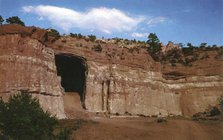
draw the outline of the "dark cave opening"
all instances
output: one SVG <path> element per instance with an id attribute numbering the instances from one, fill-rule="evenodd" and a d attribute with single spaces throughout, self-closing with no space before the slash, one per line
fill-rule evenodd
<path id="1" fill-rule="evenodd" d="M 55 59 L 57 70 L 57 75 L 60 76 L 61 76 L 61 84 L 65 91 L 66 92 L 76 92 L 79 94 L 82 105 L 84 107 L 85 94 L 86 84 L 86 78 L 87 70 L 85 60 L 82 58 L 77 56 L 66 54 L 57 54 L 56 56 L 55 54 Z"/>

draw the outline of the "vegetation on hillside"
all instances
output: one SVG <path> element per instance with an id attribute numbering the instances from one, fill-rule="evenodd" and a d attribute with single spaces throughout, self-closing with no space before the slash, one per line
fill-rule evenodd
<path id="1" fill-rule="evenodd" d="M 20 25 L 25 26 L 25 23 L 17 16 L 8 17 L 5 21 L 4 19 L 0 14 L 0 25 L 4 24 L 4 20 L 7 24 L 16 24 Z"/>
<path id="2" fill-rule="evenodd" d="M 128 53 L 133 53 L 133 50 L 138 50 L 136 49 L 142 48 L 147 49 L 148 52 L 153 59 L 158 62 L 163 63 L 169 63 L 173 66 L 175 66 L 179 64 L 186 66 L 192 66 L 195 61 L 208 59 L 210 57 L 208 53 L 208 51 L 217 51 L 218 55 L 215 57 L 218 58 L 222 57 L 223 53 L 222 48 L 223 50 L 223 47 L 217 47 L 217 45 L 208 46 L 207 43 L 201 43 L 200 46 L 195 46 L 191 44 L 193 43 L 187 43 L 187 47 L 181 43 L 177 44 L 173 44 L 173 45 L 178 46 L 169 50 L 166 52 L 162 52 L 163 47 L 165 47 L 160 41 L 158 37 L 155 33 L 151 33 L 148 35 L 148 39 L 145 43 L 145 41 L 138 41 L 134 39 L 132 40 L 124 39 L 120 38 L 104 39 L 97 39 L 96 36 L 92 35 L 85 36 L 79 33 L 79 34 L 70 33 L 70 36 L 77 39 L 83 39 L 88 42 L 89 41 L 96 43 L 91 49 L 97 52 L 101 52 L 102 48 L 103 48 L 102 43 L 109 43 L 116 44 L 118 48 L 119 47 L 124 47 L 128 49 L 129 49 Z M 84 45 L 81 45 L 77 44 L 76 46 L 80 47 Z"/>
<path id="3" fill-rule="evenodd" d="M 30 94 L 23 92 L 19 94 L 16 94 L 10 97 L 8 102 L 4 102 L 1 97 L 0 100 L 0 139 L 11 140 L 11 139 L 16 140 L 49 140 L 53 139 L 57 140 L 67 140 L 65 139 L 60 139 L 61 137 L 63 138 L 68 137 L 69 133 L 65 130 L 60 131 L 56 136 L 53 132 L 54 131 L 54 127 L 58 124 L 58 120 L 48 112 L 45 112 L 40 106 L 39 102 L 37 98 L 33 98 Z"/>
<path id="4" fill-rule="evenodd" d="M 14 16 L 10 17 L 6 19 L 6 23 L 11 24 L 18 24 L 24 26 L 25 26 L 25 23 L 17 16 Z"/>
<path id="5" fill-rule="evenodd" d="M 3 17 L 0 15 L 0 25 L 2 25 L 4 21 Z"/>
<path id="6" fill-rule="evenodd" d="M 160 54 L 161 46 L 160 41 L 156 34 L 154 33 L 150 33 L 148 37 L 147 43 L 149 44 L 148 51 L 155 61 L 159 61 L 160 59 Z"/>
<path id="7" fill-rule="evenodd" d="M 94 35 L 88 35 L 89 40 L 93 42 L 96 40 L 96 36 Z"/>
<path id="8" fill-rule="evenodd" d="M 216 58 L 222 57 L 223 51 L 223 47 L 217 47 L 217 45 L 209 46 L 207 46 L 207 43 L 201 43 L 200 46 L 194 46 L 190 43 L 187 43 L 187 44 L 186 48 L 182 43 L 176 44 L 172 44 L 179 47 L 173 48 L 171 49 L 166 52 L 162 52 L 162 46 L 159 40 L 159 39 L 155 33 L 150 33 L 152 34 L 149 34 L 147 43 L 149 44 L 148 51 L 148 52 L 152 57 L 155 61 L 163 63 L 170 63 L 173 65 L 171 66 L 176 66 L 177 63 L 186 66 L 192 66 L 193 62 L 198 61 L 196 60 L 201 60 L 209 58 L 207 51 L 217 51 L 218 55 L 217 54 Z"/>
<path id="9" fill-rule="evenodd" d="M 69 36 L 73 38 L 80 39 L 82 39 L 88 42 L 90 41 L 91 42 L 96 43 L 90 48 L 96 52 L 101 52 L 103 48 L 103 44 L 109 43 L 117 45 L 117 47 L 125 47 L 129 49 L 128 53 L 133 53 L 133 50 L 136 50 L 140 48 L 147 49 L 148 52 L 153 59 L 158 62 L 165 64 L 165 63 L 169 63 L 173 66 L 175 66 L 179 64 L 186 66 L 192 66 L 195 61 L 200 60 L 205 60 L 209 58 L 210 57 L 208 51 L 216 51 L 217 53 L 218 54 L 214 57 L 217 59 L 223 59 L 223 46 L 219 47 L 215 44 L 211 46 L 204 42 L 202 42 L 199 46 L 195 46 L 191 43 L 187 43 L 187 45 L 183 45 L 182 43 L 177 44 L 173 44 L 179 47 L 178 48 L 174 48 L 165 52 L 162 51 L 164 45 L 162 45 L 162 44 L 158 37 L 155 33 L 150 33 L 148 36 L 148 40 L 146 41 L 141 41 L 134 39 L 132 40 L 115 37 L 115 38 L 108 39 L 104 39 L 104 37 L 101 38 L 103 39 L 99 39 L 94 35 L 89 35 L 85 36 L 80 33 L 70 33 Z M 6 23 L 11 24 L 19 24 L 25 26 L 24 22 L 18 17 L 17 16 L 13 16 L 6 19 Z M 48 35 L 49 37 L 53 37 L 51 41 L 53 42 L 61 37 L 60 33 L 57 30 L 53 29 L 48 29 Z M 1 15 L 0 16 L 0 25 L 4 23 L 4 21 L 5 21 Z M 76 46 L 81 47 L 87 47 L 81 43 L 78 44 L 76 44 Z M 62 42 L 66 44 L 66 39 L 63 39 Z"/>
<path id="10" fill-rule="evenodd" d="M 81 34 L 80 33 L 78 34 L 74 33 L 76 34 L 73 33 L 70 33 L 70 37 L 81 39 L 83 38 L 84 39 L 86 37 Z"/>
<path id="11" fill-rule="evenodd" d="M 92 50 L 94 50 L 96 52 L 101 52 L 102 50 L 102 48 L 100 44 L 96 45 L 95 44 L 92 48 Z"/>
<path id="12" fill-rule="evenodd" d="M 61 37 L 59 32 L 55 29 L 48 29 L 48 36 L 50 36 L 54 38 L 54 40 L 52 41 L 54 41 L 60 38 Z"/>
<path id="13" fill-rule="evenodd" d="M 151 46 L 147 49 L 152 53 L 156 53 L 160 51 L 161 49 L 160 41 L 156 34 L 154 33 L 150 33 L 148 37 L 148 41 L 146 42 Z"/>
<path id="14" fill-rule="evenodd" d="M 223 98 L 222 96 L 219 100 L 219 104 L 215 106 L 211 107 L 204 112 L 200 112 L 193 115 L 193 120 L 223 120 Z"/>

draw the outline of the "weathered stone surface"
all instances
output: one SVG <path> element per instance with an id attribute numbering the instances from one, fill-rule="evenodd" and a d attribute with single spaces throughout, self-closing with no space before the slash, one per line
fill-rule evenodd
<path id="1" fill-rule="evenodd" d="M 0 92 L 3 97 L 8 97 L 13 91 L 22 90 L 26 90 L 30 93 L 39 98 L 44 109 L 49 110 L 60 118 L 65 117 L 64 112 L 62 94 L 62 90 L 59 79 L 56 74 L 56 69 L 54 61 L 54 54 L 67 54 L 76 57 L 81 57 L 87 67 L 86 80 L 85 105 L 88 111 L 95 112 L 106 112 L 112 114 L 122 114 L 143 115 L 147 116 L 158 115 L 164 116 L 171 115 L 177 115 L 190 116 L 198 112 L 201 112 L 214 105 L 218 104 L 218 100 L 223 94 L 223 77 L 222 73 L 223 67 L 223 60 L 214 58 L 218 55 L 216 51 L 206 51 L 210 57 L 193 62 L 193 66 L 184 66 L 178 63 L 174 67 L 167 63 L 163 64 L 154 61 L 147 52 L 145 48 L 129 48 L 121 46 L 120 47 L 113 43 L 102 43 L 87 41 L 83 39 L 77 39 L 69 37 L 63 37 L 52 44 L 46 42 L 51 48 L 45 46 L 43 43 L 47 41 L 47 37 L 43 31 L 36 29 L 24 28 L 13 30 L 0 28 Z M 102 52 L 93 51 L 93 47 L 101 44 Z"/>
<path id="2" fill-rule="evenodd" d="M 24 36 L 16 33 L 17 34 L 12 34 L 0 35 L 0 74 L 1 72 L 0 79 L 0 94 L 5 100 L 10 95 L 18 91 L 24 90 L 36 97 L 39 98 L 41 104 L 44 109 L 49 111 L 54 114 L 59 118 L 65 118 L 62 95 L 63 91 L 60 85 L 60 82 L 57 76 L 56 68 L 54 58 L 54 53 L 52 49 L 47 47 L 39 41 L 28 36 Z"/>
<path id="3" fill-rule="evenodd" d="M 96 43 L 83 41 L 67 37 L 61 40 L 66 40 L 66 44 L 59 40 L 54 44 L 56 53 L 66 53 L 84 57 L 88 66 L 88 73 L 86 83 L 86 93 L 85 102 L 87 110 L 94 112 L 107 112 L 113 114 L 126 114 L 152 116 L 153 115 L 160 115 L 164 116 L 171 115 L 179 115 L 190 116 L 198 112 L 204 111 L 208 108 L 217 104 L 219 99 L 223 94 L 222 90 L 223 86 L 222 69 L 223 71 L 222 61 L 217 61 L 214 57 L 210 57 L 209 60 L 198 60 L 192 67 L 188 67 L 178 64 L 175 68 L 169 64 L 161 64 L 153 61 L 147 52 L 143 49 L 129 51 L 129 48 L 118 47 L 114 44 L 102 45 L 103 51 L 100 53 L 92 51 L 91 49 Z M 210 51 L 210 56 L 216 56 L 215 52 Z M 76 46 L 81 43 L 83 47 L 78 47 Z"/>
<path id="4" fill-rule="evenodd" d="M 161 51 L 164 55 L 165 54 L 172 50 L 179 50 L 177 51 L 181 52 L 181 48 L 179 47 L 180 46 L 175 44 L 172 42 L 170 40 L 166 46 L 162 44 L 160 45 L 162 46 Z"/>

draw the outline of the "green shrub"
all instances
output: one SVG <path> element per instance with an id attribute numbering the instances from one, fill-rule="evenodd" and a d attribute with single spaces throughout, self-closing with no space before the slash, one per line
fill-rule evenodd
<path id="1" fill-rule="evenodd" d="M 216 116 L 221 114 L 220 110 L 216 107 L 213 107 L 210 111 L 210 116 Z"/>
<path id="2" fill-rule="evenodd" d="M 55 139 L 58 140 L 70 140 L 70 136 L 72 132 L 72 129 L 68 128 L 64 128 L 56 137 Z"/>
<path id="3" fill-rule="evenodd" d="M 185 66 L 192 66 L 192 62 L 196 61 L 198 58 L 197 56 L 194 56 L 190 58 L 185 58 L 184 62 L 183 60 L 182 60 L 179 62 Z"/>
<path id="4" fill-rule="evenodd" d="M 2 25 L 4 21 L 3 17 L 0 15 L 0 25 Z"/>
<path id="5" fill-rule="evenodd" d="M 90 41 L 94 42 L 96 40 L 96 36 L 94 35 L 88 35 Z"/>
<path id="6" fill-rule="evenodd" d="M 176 49 L 171 49 L 173 50 L 168 51 L 166 55 L 165 56 L 166 59 L 168 60 L 172 60 L 173 59 L 177 60 L 181 58 L 181 54 L 180 50 Z"/>
<path id="7" fill-rule="evenodd" d="M 76 35 L 78 36 L 77 37 L 80 39 L 82 39 L 84 36 L 80 33 Z"/>
<path id="8" fill-rule="evenodd" d="M 150 33 L 148 37 L 147 44 L 148 42 L 149 46 L 147 50 L 152 57 L 155 61 L 160 61 L 160 54 L 161 46 L 160 41 L 156 34 L 154 33 Z"/>
<path id="9" fill-rule="evenodd" d="M 199 49 L 205 49 L 207 45 L 207 43 L 201 43 L 199 47 L 201 48 Z"/>
<path id="10" fill-rule="evenodd" d="M 82 39 L 83 38 L 84 39 L 86 37 L 84 36 L 80 33 L 78 34 L 74 33 L 70 33 L 70 37 L 75 38 Z"/>
<path id="11" fill-rule="evenodd" d="M 160 41 L 159 39 L 155 33 L 150 33 L 148 36 L 148 38 L 147 43 L 151 46 L 148 48 L 151 53 L 155 53 L 159 51 L 160 51 L 161 48 Z"/>
<path id="12" fill-rule="evenodd" d="M 24 22 L 17 16 L 13 16 L 6 19 L 6 21 L 7 23 L 12 24 L 18 24 L 24 26 L 25 26 Z"/>
<path id="13" fill-rule="evenodd" d="M 192 46 L 188 47 L 186 47 L 182 48 L 182 51 L 185 56 L 192 55 L 193 55 L 193 52 L 195 48 Z"/>
<path id="14" fill-rule="evenodd" d="M 39 102 L 37 98 L 33 98 L 30 94 L 23 92 L 22 93 L 14 95 L 10 97 L 8 102 L 4 102 L 1 97 L 0 100 L 0 138 L 3 139 L 27 140 L 44 140 L 55 139 L 56 137 L 53 133 L 54 127 L 58 124 L 58 120 L 48 112 L 45 112 L 40 106 Z"/>
<path id="15" fill-rule="evenodd" d="M 100 44 L 93 46 L 92 49 L 93 50 L 97 52 L 101 52 L 102 50 L 102 48 Z"/>
<path id="16" fill-rule="evenodd" d="M 70 32 L 70 37 L 77 38 L 79 36 L 75 33 L 76 34 L 71 33 Z"/>
<path id="17" fill-rule="evenodd" d="M 48 35 L 55 38 L 55 40 L 59 39 L 60 37 L 60 33 L 55 29 L 49 29 L 48 31 Z"/>

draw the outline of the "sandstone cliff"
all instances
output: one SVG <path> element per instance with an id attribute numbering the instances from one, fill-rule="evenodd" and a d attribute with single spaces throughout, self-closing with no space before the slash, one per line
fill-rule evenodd
<path id="1" fill-rule="evenodd" d="M 93 51 L 94 46 L 99 45 L 95 42 L 87 42 L 83 40 L 69 37 L 64 37 L 54 43 L 54 49 L 57 54 L 70 54 L 76 57 L 82 57 L 84 58 L 88 68 L 88 73 L 86 76 L 86 86 L 85 101 L 86 107 L 89 111 L 98 112 L 106 112 L 111 114 L 142 115 L 148 116 L 157 115 L 161 115 L 165 116 L 170 115 L 177 115 L 190 116 L 195 113 L 204 111 L 208 108 L 217 104 L 219 99 L 223 94 L 222 90 L 223 86 L 222 68 L 223 61 L 215 59 L 215 57 L 219 53 L 215 51 L 207 51 L 209 58 L 195 61 L 192 66 L 185 66 L 181 64 L 177 64 L 173 67 L 170 63 L 162 64 L 153 60 L 144 48 L 135 48 L 117 47 L 116 44 L 100 44 L 102 47 L 102 52 Z M 76 44 L 82 44 L 81 46 Z"/>
<path id="2" fill-rule="evenodd" d="M 0 77 L 0 95 L 4 98 L 2 99 L 7 99 L 10 95 L 15 93 L 18 91 L 26 91 L 39 99 L 41 104 L 44 109 L 49 111 L 56 115 L 59 118 L 65 118 L 62 95 L 63 91 L 58 77 L 57 75 L 54 57 L 54 53 L 52 49 L 45 46 L 42 42 L 46 41 L 46 31 L 38 29 L 33 27 L 29 28 L 22 27 L 17 25 L 6 25 L 0 28 Z"/>
<path id="3" fill-rule="evenodd" d="M 134 115 L 142 115 L 147 116 L 160 115 L 164 116 L 171 115 L 177 115 L 190 116 L 198 112 L 204 111 L 210 107 L 218 104 L 219 97 L 223 96 L 223 72 L 222 59 L 216 59 L 218 52 L 214 50 L 199 52 L 201 54 L 208 54 L 208 57 L 194 61 L 192 66 L 185 66 L 178 63 L 174 66 L 169 63 L 160 63 L 154 61 L 145 48 L 141 47 L 134 47 L 128 48 L 124 46 L 118 46 L 114 43 L 98 42 L 93 42 L 82 39 L 72 38 L 68 36 L 63 37 L 53 43 L 47 40 L 47 35 L 44 33 L 35 35 L 36 31 L 40 32 L 40 30 L 30 30 L 30 28 L 24 28 L 28 35 L 21 34 L 21 31 L 15 31 L 8 29 L 1 34 L 0 39 L 1 43 L 0 48 L 0 71 L 5 74 L 0 76 L 0 92 L 3 97 L 10 94 L 14 90 L 27 90 L 39 97 L 44 108 L 47 109 L 61 117 L 64 117 L 62 95 L 62 91 L 59 79 L 56 74 L 60 68 L 56 69 L 54 61 L 54 55 L 69 58 L 76 58 L 70 61 L 78 61 L 78 64 L 73 67 L 77 69 L 81 66 L 84 71 L 84 77 L 82 81 L 84 81 L 81 97 L 83 105 L 88 111 L 95 112 L 105 112 L 109 114 Z M 94 48 L 100 46 L 102 50 Z M 47 48 L 44 44 L 48 44 Z"/>

